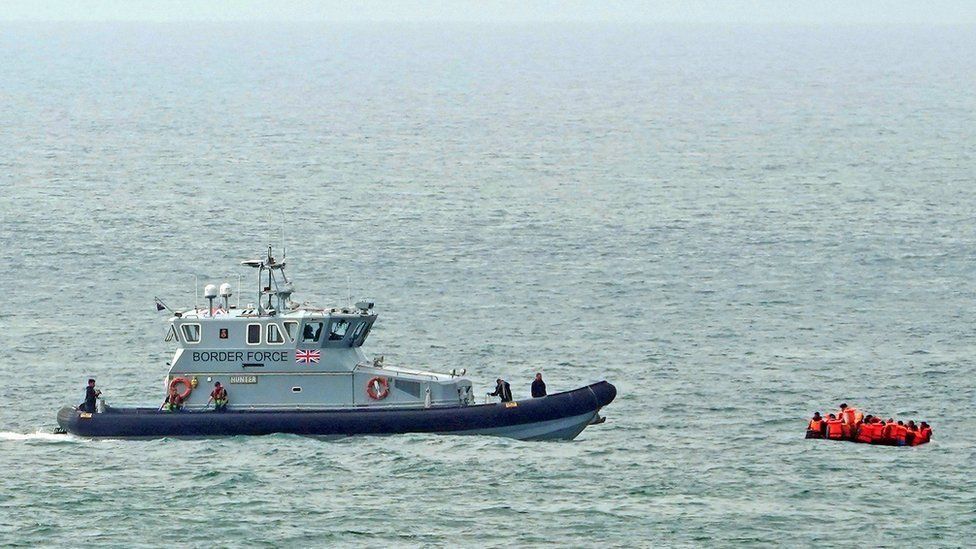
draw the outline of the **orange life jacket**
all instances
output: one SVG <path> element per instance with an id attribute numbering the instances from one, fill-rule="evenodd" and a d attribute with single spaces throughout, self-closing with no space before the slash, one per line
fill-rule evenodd
<path id="1" fill-rule="evenodd" d="M 843 412 L 840 416 L 844 423 L 849 424 L 853 424 L 857 423 L 856 416 L 860 414 L 856 409 L 848 407 Z"/>
<path id="2" fill-rule="evenodd" d="M 822 429 L 823 424 L 823 420 L 816 420 L 812 419 L 808 425 L 808 430 L 813 431 L 820 433 Z"/>
<path id="3" fill-rule="evenodd" d="M 908 431 L 906 427 L 902 425 L 895 424 L 891 426 L 890 437 L 898 442 L 905 442 L 906 436 Z"/>
<path id="4" fill-rule="evenodd" d="M 861 411 L 860 411 L 856 409 L 854 411 L 854 422 L 855 424 L 859 424 L 863 423 L 864 415 Z"/>
<path id="5" fill-rule="evenodd" d="M 882 426 L 881 425 L 880 436 L 878 442 L 883 444 L 893 441 L 891 434 L 892 428 L 895 425 L 892 423 L 888 423 Z"/>
<path id="6" fill-rule="evenodd" d="M 927 443 L 931 440 L 932 430 L 930 427 L 920 428 L 916 436 L 916 445 L 921 444 Z"/>
<path id="7" fill-rule="evenodd" d="M 853 425 L 848 423 L 842 423 L 841 427 L 842 429 L 842 438 L 847 439 L 852 439 L 852 431 Z"/>
<path id="8" fill-rule="evenodd" d="M 843 425 L 841 420 L 837 419 L 829 419 L 826 421 L 827 429 L 827 438 L 832 439 L 839 439 L 843 438 Z"/>
<path id="9" fill-rule="evenodd" d="M 872 443 L 879 437 L 880 425 L 878 424 L 862 424 L 859 431 L 856 441 L 863 443 Z"/>

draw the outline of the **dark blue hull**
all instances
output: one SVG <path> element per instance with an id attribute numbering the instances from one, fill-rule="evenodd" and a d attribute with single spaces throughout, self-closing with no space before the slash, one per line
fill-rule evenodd
<path id="1" fill-rule="evenodd" d="M 135 438 L 186 437 L 212 437 L 284 433 L 313 436 L 386 435 L 412 432 L 448 434 L 482 434 L 503 436 L 525 440 L 571 440 L 593 421 L 599 410 L 615 398 L 616 388 L 605 380 L 576 390 L 515 402 L 460 407 L 417 409 L 393 409 L 369 408 L 313 411 L 188 411 L 172 413 L 143 408 L 107 408 L 104 413 L 83 414 L 73 407 L 62 408 L 58 414 L 58 425 L 72 434 L 89 437 Z"/>

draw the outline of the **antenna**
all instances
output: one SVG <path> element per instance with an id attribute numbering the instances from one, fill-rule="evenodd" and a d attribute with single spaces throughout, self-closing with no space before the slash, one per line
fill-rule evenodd
<path id="1" fill-rule="evenodd" d="M 238 273 L 238 282 L 237 303 L 237 309 L 240 309 L 241 287 L 242 281 L 242 275 Z"/>
<path id="2" fill-rule="evenodd" d="M 281 227 L 281 233 L 282 255 L 282 262 L 286 258 L 286 254 L 287 254 L 286 250 L 285 237 L 285 226 L 283 221 Z"/>
<path id="3" fill-rule="evenodd" d="M 194 275 L 194 307 L 195 311 L 197 309 L 198 289 L 198 279 L 197 275 Z"/>
<path id="4" fill-rule="evenodd" d="M 351 294 L 350 281 L 350 277 L 347 273 L 347 298 L 346 302 L 347 304 L 351 302 Z"/>

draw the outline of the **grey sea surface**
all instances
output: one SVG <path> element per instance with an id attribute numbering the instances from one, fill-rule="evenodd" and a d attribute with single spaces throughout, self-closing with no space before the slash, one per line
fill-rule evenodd
<path id="1" fill-rule="evenodd" d="M 775 26 L 179 24 L 6 24 L 0 34 L 0 546 L 536 546 L 968 546 L 976 533 L 974 350 L 976 222 L 976 32 L 969 27 Z M 157 405 L 171 351 L 152 297 L 192 307 L 194 281 L 237 284 L 238 263 L 279 242 L 284 231 L 298 297 L 332 305 L 369 295 L 381 316 L 366 347 L 390 363 L 441 371 L 466 367 L 481 395 L 502 375 L 523 399 L 537 370 L 555 392 L 606 378 L 620 391 L 603 425 L 590 427 L 573 443 L 532 443 L 492 438 L 413 435 L 328 441 L 289 436 L 208 440 L 98 441 L 50 435 L 59 406 L 80 402 L 85 378 L 95 376 L 110 405 Z M 830 411 L 844 400 L 871 413 L 932 422 L 936 437 L 927 447 L 895 448 L 803 440 L 805 421 L 814 410 Z"/>

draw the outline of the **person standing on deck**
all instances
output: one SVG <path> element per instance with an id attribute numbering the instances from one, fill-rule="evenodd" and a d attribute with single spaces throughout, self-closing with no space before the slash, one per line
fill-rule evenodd
<path id="1" fill-rule="evenodd" d="M 488 393 L 489 396 L 499 396 L 502 403 L 503 402 L 510 402 L 513 400 L 509 383 L 499 377 L 496 381 L 496 387 L 494 393 Z"/>
<path id="2" fill-rule="evenodd" d="M 544 397 L 547 395 L 546 386 L 545 382 L 543 381 L 541 373 L 536 373 L 535 378 L 531 385 L 531 396 L 534 398 Z"/>
<path id="3" fill-rule="evenodd" d="M 208 406 L 212 400 L 214 403 L 215 411 L 220 412 L 227 410 L 226 409 L 228 398 L 227 390 L 222 387 L 220 381 L 214 383 L 214 389 L 211 393 L 207 404 Z"/>
<path id="4" fill-rule="evenodd" d="M 96 401 L 98 396 L 100 396 L 101 392 L 95 388 L 95 379 L 92 378 L 88 379 L 88 384 L 86 388 L 86 394 L 84 403 L 80 407 L 81 411 L 90 413 L 94 413 L 96 410 Z"/>

